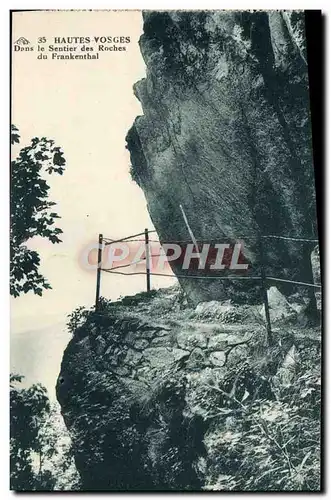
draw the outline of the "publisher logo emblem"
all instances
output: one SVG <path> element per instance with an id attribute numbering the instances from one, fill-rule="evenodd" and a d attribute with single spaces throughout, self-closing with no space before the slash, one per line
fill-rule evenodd
<path id="1" fill-rule="evenodd" d="M 14 45 L 28 45 L 30 44 L 29 39 L 28 41 L 25 37 L 21 37 L 17 39 L 14 43 Z"/>

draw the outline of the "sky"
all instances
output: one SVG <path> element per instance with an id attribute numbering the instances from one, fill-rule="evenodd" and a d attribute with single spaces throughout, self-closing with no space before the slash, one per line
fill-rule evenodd
<path id="1" fill-rule="evenodd" d="M 21 144 L 13 149 L 13 156 L 34 137 L 47 137 L 63 148 L 67 164 L 64 176 L 54 175 L 49 177 L 50 199 L 57 202 L 56 210 L 61 217 L 57 222 L 63 231 L 61 244 L 55 245 L 38 237 L 29 242 L 29 247 L 38 251 L 41 257 L 41 272 L 50 282 L 52 290 L 45 291 L 42 298 L 31 293 L 11 300 L 11 370 L 27 375 L 27 381 L 41 380 L 52 392 L 57 377 L 63 350 L 70 337 L 65 327 L 67 315 L 80 305 L 93 305 L 95 296 L 96 273 L 82 268 L 78 259 L 82 251 L 102 233 L 109 238 L 116 239 L 143 231 L 145 227 L 154 229 L 147 210 L 143 191 L 131 180 L 129 172 L 130 162 L 129 154 L 125 147 L 125 137 L 136 116 L 143 113 L 140 104 L 133 93 L 133 84 L 145 76 L 145 66 L 138 45 L 139 38 L 142 33 L 142 16 L 140 11 L 37 11 L 33 12 L 14 12 L 13 17 L 13 42 L 24 36 L 35 50 L 12 52 L 12 122 L 20 130 Z M 103 36 L 130 36 L 131 42 L 126 45 L 126 51 L 99 52 L 99 60 L 53 60 L 49 51 L 47 59 L 38 59 L 38 38 L 46 37 L 46 52 L 55 37 L 99 37 Z M 101 296 L 111 299 L 145 290 L 145 276 L 126 277 L 102 273 Z M 152 277 L 152 286 L 157 288 L 174 284 L 174 278 Z"/>

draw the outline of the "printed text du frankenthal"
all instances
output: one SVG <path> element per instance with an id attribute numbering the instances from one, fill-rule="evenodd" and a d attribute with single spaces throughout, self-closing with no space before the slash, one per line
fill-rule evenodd
<path id="1" fill-rule="evenodd" d="M 51 54 L 52 59 L 99 59 L 99 52 L 122 52 L 127 50 L 127 46 L 131 41 L 130 36 L 117 36 L 113 37 L 109 36 L 96 37 L 54 37 L 54 43 L 45 46 L 47 39 L 44 37 L 38 37 L 38 52 L 44 52 L 46 48 Z M 33 51 L 34 47 L 30 46 L 26 48 L 15 44 L 14 49 L 16 51 Z M 91 46 L 90 44 L 96 44 L 95 46 Z"/>

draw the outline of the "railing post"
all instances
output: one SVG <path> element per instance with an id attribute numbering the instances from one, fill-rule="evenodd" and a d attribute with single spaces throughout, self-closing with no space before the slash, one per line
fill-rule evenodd
<path id="1" fill-rule="evenodd" d="M 264 263 L 265 262 L 264 257 L 264 251 L 263 247 L 262 238 L 260 234 L 258 237 L 258 241 L 260 257 L 260 264 L 261 284 L 263 300 L 266 320 L 266 325 L 268 344 L 271 345 L 273 344 L 273 337 L 272 333 L 270 315 L 268 299 L 267 290 L 266 277 Z"/>
<path id="2" fill-rule="evenodd" d="M 103 235 L 99 233 L 98 248 L 97 274 L 96 287 L 96 295 L 95 306 L 95 310 L 96 312 L 99 308 L 100 290 L 101 275 L 102 257 L 102 251 Z"/>
<path id="3" fill-rule="evenodd" d="M 149 243 L 149 235 L 148 230 L 149 229 L 145 228 L 145 244 L 146 264 L 146 278 L 147 292 L 150 292 L 151 289 L 150 284 L 150 262 Z"/>

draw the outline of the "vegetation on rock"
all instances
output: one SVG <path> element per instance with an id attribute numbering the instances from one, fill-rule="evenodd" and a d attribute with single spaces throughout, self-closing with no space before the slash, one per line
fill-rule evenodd
<path id="1" fill-rule="evenodd" d="M 138 490 L 309 491 L 318 491 L 320 487 L 320 349 L 319 327 L 307 324 L 304 329 L 286 318 L 273 324 L 274 346 L 268 347 L 262 320 L 255 321 L 257 306 L 236 306 L 237 314 L 225 314 L 233 305 L 216 303 L 210 308 L 207 303 L 194 309 L 188 305 L 178 286 L 122 299 L 116 302 L 102 301 L 102 309 L 97 316 L 92 310 L 79 309 L 71 317 L 69 325 L 73 337 L 64 354 L 57 392 L 65 421 L 73 440 L 73 450 L 84 490 Z"/>

